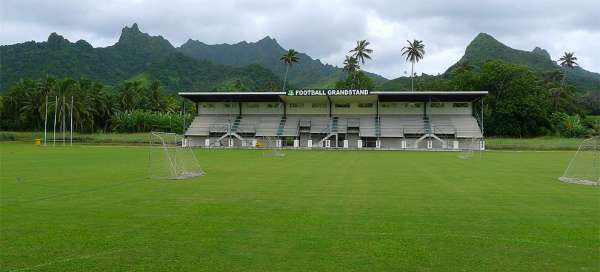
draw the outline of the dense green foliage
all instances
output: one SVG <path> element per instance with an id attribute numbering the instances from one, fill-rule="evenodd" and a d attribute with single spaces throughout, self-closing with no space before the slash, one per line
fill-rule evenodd
<path id="1" fill-rule="evenodd" d="M 562 72 L 558 70 L 552 70 L 540 76 L 524 66 L 512 64 L 499 60 L 493 60 L 485 63 L 477 69 L 466 62 L 461 64 L 444 76 L 438 76 L 422 75 L 415 78 L 416 91 L 471 91 L 486 90 L 490 94 L 484 98 L 485 108 L 484 115 L 485 123 L 485 133 L 489 136 L 506 136 L 527 137 L 558 133 L 563 136 L 578 137 L 593 134 L 592 125 L 579 122 L 582 126 L 575 131 L 565 129 L 565 118 L 554 118 L 553 115 L 569 116 L 570 120 L 579 119 L 584 115 L 583 98 L 577 91 L 575 87 L 564 81 Z M 390 81 L 382 86 L 381 90 L 397 90 L 406 91 L 410 90 L 410 78 L 403 77 Z"/>
<path id="2" fill-rule="evenodd" d="M 182 106 L 186 104 L 187 123 L 191 121 L 189 115 L 194 112 L 193 104 L 173 94 L 165 95 L 161 90 L 160 84 L 157 80 L 149 84 L 142 81 L 126 81 L 113 88 L 109 88 L 97 82 L 85 79 L 77 80 L 70 79 L 58 80 L 51 78 L 45 78 L 36 80 L 22 80 L 16 84 L 2 97 L 0 111 L 0 130 L 43 130 L 46 114 L 46 96 L 48 100 L 48 129 L 52 130 L 54 126 L 54 116 L 57 115 L 57 127 L 65 126 L 70 129 L 70 113 L 72 109 L 74 131 L 84 132 L 107 131 L 132 132 L 156 130 L 182 132 L 183 127 Z M 71 108 L 71 96 L 74 100 Z"/>
<path id="3" fill-rule="evenodd" d="M 148 150 L 144 147 L 35 147 L 31 144 L 0 143 L 0 166 L 0 206 L 2 210 L 0 265 L 4 270 L 79 271 L 456 271 L 594 271 L 598 264 L 599 189 L 593 187 L 568 184 L 557 181 L 574 152 L 485 152 L 482 159 L 461 160 L 452 152 L 339 152 L 305 151 L 286 152 L 285 158 L 265 158 L 260 151 L 234 150 L 194 150 L 207 175 L 193 180 L 166 182 L 146 179 Z"/>
<path id="4" fill-rule="evenodd" d="M 345 80 L 336 82 L 335 87 L 337 89 L 365 89 L 370 90 L 374 89 L 375 85 L 372 79 L 368 76 L 362 71 L 354 71 L 356 72 L 349 73 Z"/>
<path id="5" fill-rule="evenodd" d="M 135 111 L 116 112 L 111 117 L 111 126 L 114 131 L 123 133 L 124 132 L 147 132 L 151 131 L 174 132 L 183 133 L 189 124 L 184 123 L 184 116 L 187 121 L 189 121 L 193 118 L 191 114 L 184 115 L 175 113 L 169 113 L 155 112 L 144 110 L 133 110 Z"/>
<path id="6" fill-rule="evenodd" d="M 131 27 L 125 27 L 122 31 L 119 41 L 114 45 L 104 48 L 94 48 L 88 43 L 82 40 L 72 43 L 53 32 L 45 43 L 28 42 L 19 44 L 0 46 L 0 65 L 2 72 L 0 76 L 0 91 L 5 91 L 20 80 L 24 78 L 40 78 L 48 76 L 76 78 L 85 77 L 109 85 L 118 85 L 121 81 L 137 77 L 144 77 L 150 80 L 159 80 L 167 91 L 194 90 L 201 89 L 222 90 L 230 81 L 239 81 L 244 86 L 253 90 L 270 90 L 275 86 L 281 86 L 281 80 L 268 70 L 257 65 L 241 66 L 236 68 L 228 66 L 195 59 L 182 54 L 165 39 L 160 36 L 153 36 L 140 32 L 136 24 Z"/>

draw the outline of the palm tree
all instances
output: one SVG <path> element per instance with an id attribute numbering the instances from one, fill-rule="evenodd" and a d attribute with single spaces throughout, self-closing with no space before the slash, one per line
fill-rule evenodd
<path id="1" fill-rule="evenodd" d="M 578 65 L 576 61 L 577 61 L 577 57 L 575 57 L 573 52 L 565 52 L 563 56 L 559 59 L 561 67 L 563 67 L 563 68 L 564 73 L 562 77 L 561 86 L 557 94 L 556 93 L 556 97 L 560 97 L 562 95 L 561 92 L 564 91 L 564 86 L 566 78 L 566 69 L 572 69 L 576 67 Z M 558 103 L 555 99 L 555 110 L 558 110 Z"/>
<path id="2" fill-rule="evenodd" d="M 422 41 L 416 39 L 411 42 L 407 40 L 408 44 L 408 46 L 403 47 L 402 50 L 402 56 L 406 56 L 406 60 L 411 62 L 411 91 L 414 91 L 414 64 L 423 58 L 425 54 L 424 48 L 425 46 Z"/>
<path id="3" fill-rule="evenodd" d="M 367 48 L 370 44 L 371 43 L 365 40 L 359 40 L 361 41 L 357 41 L 356 47 L 348 52 L 353 54 L 352 56 L 357 62 L 358 60 L 361 64 L 365 64 L 366 60 L 370 60 L 371 59 L 370 55 L 373 51 L 372 49 L 368 48 Z M 357 68 L 354 73 L 353 77 L 354 77 L 353 81 L 357 80 L 356 79 L 356 73 L 360 68 L 357 64 Z M 354 86 L 354 81 L 353 84 Z"/>
<path id="4" fill-rule="evenodd" d="M 285 91 L 289 69 L 293 64 L 298 62 L 299 61 L 299 57 L 297 56 L 298 52 L 293 49 L 290 49 L 279 59 L 283 61 L 286 66 L 286 71 L 284 79 L 283 90 L 284 91 Z"/>
<path id="5" fill-rule="evenodd" d="M 349 76 L 353 73 L 360 69 L 360 67 L 356 58 L 351 56 L 346 56 L 344 63 L 344 65 L 343 70 L 348 73 Z"/>
<path id="6" fill-rule="evenodd" d="M 359 40 L 361 41 L 357 41 L 357 44 L 355 48 L 349 51 L 356 60 L 360 61 L 361 64 L 365 64 L 366 60 L 370 60 L 371 59 L 370 55 L 373 51 L 373 50 L 366 47 L 370 45 L 370 42 L 369 42 L 365 40 Z"/>

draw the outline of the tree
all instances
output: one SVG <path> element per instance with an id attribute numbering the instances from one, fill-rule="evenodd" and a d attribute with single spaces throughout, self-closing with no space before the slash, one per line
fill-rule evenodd
<path id="1" fill-rule="evenodd" d="M 536 136 L 547 133 L 552 129 L 549 119 L 550 100 L 548 94 L 534 73 L 525 66 L 515 65 L 497 59 L 484 64 L 481 71 L 479 89 L 489 91 L 489 95 L 484 98 L 485 129 L 488 134 L 501 136 L 524 137 Z"/>
<path id="2" fill-rule="evenodd" d="M 299 61 L 298 52 L 293 49 L 290 49 L 279 59 L 283 61 L 286 66 L 286 71 L 283 84 L 283 91 L 285 91 L 286 87 L 288 72 L 289 72 L 289 68 L 295 63 Z"/>
<path id="3" fill-rule="evenodd" d="M 344 65 L 343 70 L 348 73 L 349 76 L 354 73 L 360 69 L 360 67 L 356 58 L 351 56 L 346 56 L 344 63 Z"/>
<path id="4" fill-rule="evenodd" d="M 370 60 L 371 59 L 370 55 L 373 51 L 373 50 L 366 47 L 370 45 L 370 42 L 369 42 L 365 40 L 359 40 L 361 41 L 357 41 L 357 44 L 355 48 L 348 52 L 353 54 L 351 55 L 362 64 L 365 64 L 366 60 Z"/>
<path id="5" fill-rule="evenodd" d="M 563 74 L 562 78 L 561 87 L 558 91 L 556 97 L 560 97 L 564 91 L 565 85 L 566 75 L 566 71 L 572 69 L 578 65 L 576 61 L 577 61 L 577 57 L 575 57 L 573 52 L 565 52 L 563 56 L 559 59 L 561 67 L 563 68 Z M 555 110 L 558 111 L 558 100 L 555 104 Z"/>
<path id="6" fill-rule="evenodd" d="M 353 54 L 350 56 L 353 58 L 357 61 L 364 65 L 366 62 L 366 60 L 370 60 L 371 58 L 370 54 L 372 54 L 373 50 L 369 48 L 370 42 L 369 42 L 365 40 L 358 40 L 355 48 L 349 51 L 349 53 Z M 357 70 L 361 68 L 357 64 L 355 71 L 359 71 Z M 354 77 L 355 81 L 356 79 L 356 74 Z"/>
<path id="7" fill-rule="evenodd" d="M 419 61 L 424 57 L 425 53 L 424 48 L 425 46 L 422 41 L 416 39 L 411 42 L 407 40 L 408 44 L 408 46 L 403 47 L 402 50 L 402 56 L 405 56 L 407 61 L 411 61 L 411 91 L 414 91 L 414 64 Z"/>
<path id="8" fill-rule="evenodd" d="M 348 75 L 346 79 L 342 81 L 338 81 L 334 84 L 336 89 L 348 89 L 352 88 L 372 90 L 375 88 L 375 84 L 371 78 L 361 71 L 356 71 L 353 73 Z"/>

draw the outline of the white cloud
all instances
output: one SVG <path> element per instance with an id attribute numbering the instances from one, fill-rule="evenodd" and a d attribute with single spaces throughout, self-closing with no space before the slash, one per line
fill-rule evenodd
<path id="1" fill-rule="evenodd" d="M 190 38 L 209 43 L 234 43 L 242 40 L 254 41 L 268 35 L 275 38 L 286 48 L 294 48 L 333 65 L 341 65 L 345 54 L 360 38 L 369 40 L 374 50 L 373 59 L 364 68 L 391 78 L 402 75 L 404 71 L 410 71 L 410 66 L 402 59 L 400 51 L 408 39 L 420 39 L 426 43 L 426 56 L 416 67 L 416 72 L 439 74 L 460 58 L 467 44 L 480 32 L 487 32 L 508 45 L 519 49 L 530 50 L 537 46 L 547 49 L 555 60 L 565 51 L 575 51 L 583 68 L 600 72 L 600 52 L 596 49 L 600 41 L 600 22 L 597 18 L 600 2 L 591 0 L 572 2 L 554 0 L 514 1 L 477 1 L 473 0 L 439 1 L 427 0 L 410 2 L 386 0 L 359 1 L 325 0 L 282 1 L 274 0 L 253 1 L 209 0 L 196 1 L 188 0 L 162 1 L 158 0 L 52 1 L 20 0 L 5 0 L 0 3 L 0 44 L 9 44 L 31 40 L 44 41 L 51 32 L 57 32 L 72 41 L 84 39 L 96 46 L 107 46 L 116 42 L 123 26 L 137 22 L 142 30 L 153 35 L 163 35 L 176 47 Z"/>

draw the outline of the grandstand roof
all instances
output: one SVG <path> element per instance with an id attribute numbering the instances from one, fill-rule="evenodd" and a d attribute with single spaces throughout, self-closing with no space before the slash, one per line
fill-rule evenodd
<path id="1" fill-rule="evenodd" d="M 335 100 L 341 99 L 356 100 L 372 99 L 377 98 L 381 101 L 472 101 L 488 94 L 488 91 L 417 91 L 413 92 L 407 91 L 374 91 L 368 92 L 368 95 L 309 95 L 305 96 L 299 95 L 288 95 L 288 92 L 225 92 L 203 91 L 195 91 L 193 92 L 179 92 L 178 94 L 195 102 L 206 101 L 206 102 L 225 101 L 230 101 L 255 102 L 262 101 L 266 102 L 271 101 L 285 101 L 293 98 L 293 100 L 300 100 L 304 99 L 308 100 L 329 97 Z"/>

